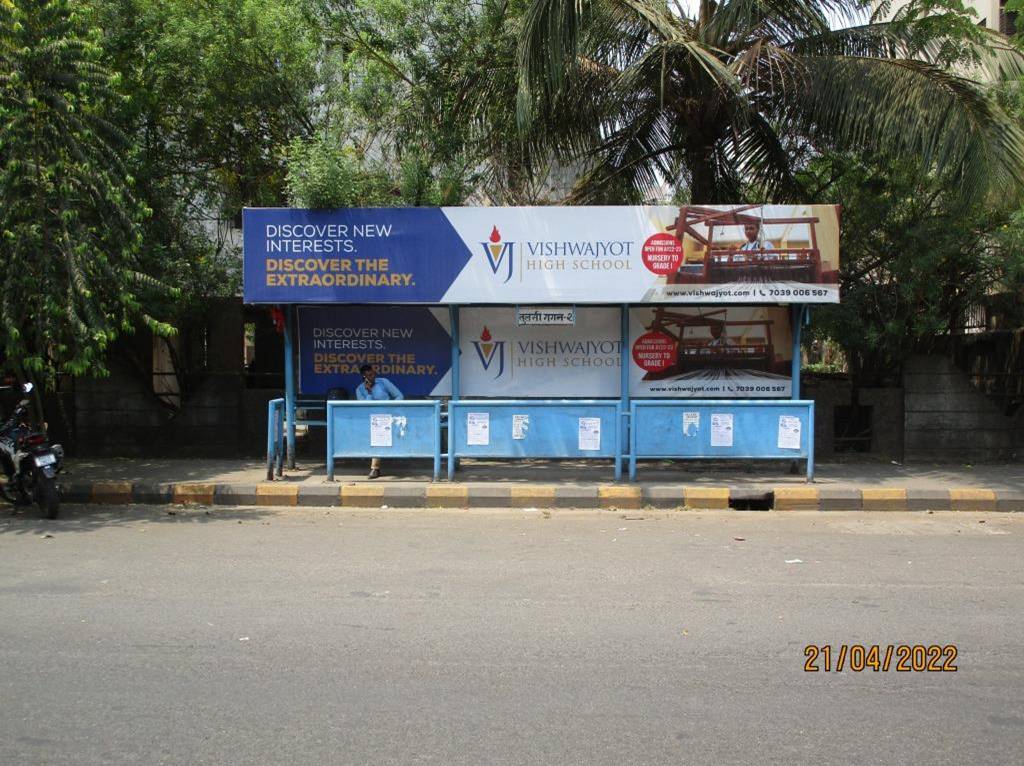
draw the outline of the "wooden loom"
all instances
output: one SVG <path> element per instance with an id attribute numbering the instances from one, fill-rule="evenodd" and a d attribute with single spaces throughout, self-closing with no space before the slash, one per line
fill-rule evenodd
<path id="1" fill-rule="evenodd" d="M 780 358 L 776 358 L 771 335 L 773 320 L 726 320 L 727 308 L 720 309 L 697 315 L 679 313 L 666 308 L 655 308 L 653 320 L 647 329 L 654 332 L 660 332 L 672 337 L 676 344 L 677 363 L 665 371 L 648 373 L 644 379 L 654 380 L 703 369 L 749 369 L 784 374 L 788 369 L 788 364 Z M 728 327 L 752 327 L 760 326 L 764 328 L 764 337 L 742 340 L 734 342 L 728 337 Z M 710 338 L 685 337 L 687 328 L 708 328 L 711 334 Z"/>
<path id="2" fill-rule="evenodd" d="M 821 283 L 822 267 L 815 226 L 821 219 L 814 217 L 763 218 L 744 212 L 762 206 L 753 204 L 726 210 L 719 210 L 703 206 L 681 206 L 675 223 L 667 227 L 681 240 L 688 235 L 704 247 L 703 269 L 699 272 L 686 271 L 686 267 L 668 277 L 668 284 L 690 283 L 787 282 Z M 808 224 L 810 233 L 810 248 L 782 248 L 755 250 L 743 250 L 733 246 L 714 246 L 714 232 L 716 227 L 743 226 L 747 224 L 761 226 L 765 224 Z M 699 225 L 707 226 L 707 237 L 696 229 Z"/>

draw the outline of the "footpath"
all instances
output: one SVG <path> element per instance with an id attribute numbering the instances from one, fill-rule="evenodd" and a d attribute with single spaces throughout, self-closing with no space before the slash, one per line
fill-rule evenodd
<path id="1" fill-rule="evenodd" d="M 1024 511 L 1024 463 L 949 466 L 868 463 L 818 463 L 814 483 L 806 483 L 802 474 L 792 476 L 786 463 L 759 464 L 654 462 L 641 464 L 637 482 L 614 482 L 612 464 L 599 461 L 463 461 L 454 481 L 433 482 L 421 461 L 385 461 L 380 480 L 366 480 L 367 461 L 342 462 L 336 466 L 336 482 L 327 482 L 324 463 L 304 461 L 271 482 L 266 481 L 266 465 L 259 460 L 82 459 L 68 461 L 68 473 L 61 479 L 64 502 L 119 504 L 198 504 L 220 506 L 289 506 L 385 508 L 538 508 L 802 510 L 833 511 Z"/>

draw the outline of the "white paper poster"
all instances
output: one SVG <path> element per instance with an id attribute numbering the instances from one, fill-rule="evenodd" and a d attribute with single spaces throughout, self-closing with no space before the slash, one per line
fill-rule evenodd
<path id="1" fill-rule="evenodd" d="M 601 422 L 600 418 L 594 417 L 580 417 L 579 423 L 578 447 L 580 451 L 599 451 L 601 447 Z"/>
<path id="2" fill-rule="evenodd" d="M 683 412 L 682 418 L 683 436 L 690 437 L 695 436 L 700 427 L 700 413 L 696 411 Z"/>
<path id="3" fill-rule="evenodd" d="M 779 417 L 778 434 L 778 448 L 783 449 L 794 449 L 799 450 L 801 447 L 801 422 L 798 417 L 783 415 Z"/>
<path id="4" fill-rule="evenodd" d="M 486 412 L 480 413 L 471 412 L 467 414 L 467 444 L 471 446 L 485 446 L 489 445 L 489 413 Z"/>
<path id="5" fill-rule="evenodd" d="M 529 415 L 523 414 L 513 414 L 512 419 L 512 438 L 515 440 L 524 440 L 529 427 Z"/>
<path id="6" fill-rule="evenodd" d="M 392 447 L 392 432 L 393 418 L 391 414 L 370 414 L 370 443 L 371 447 Z"/>
<path id="7" fill-rule="evenodd" d="M 733 423 L 733 415 L 730 413 L 711 413 L 711 447 L 732 447 L 734 434 Z"/>

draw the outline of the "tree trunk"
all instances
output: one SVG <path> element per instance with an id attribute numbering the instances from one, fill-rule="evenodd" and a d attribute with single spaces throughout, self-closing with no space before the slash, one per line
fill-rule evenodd
<path id="1" fill-rule="evenodd" d="M 714 204 L 720 201 L 716 199 L 717 193 L 716 172 L 713 160 L 712 147 L 696 147 L 686 151 L 686 166 L 690 176 L 690 202 L 698 205 Z"/>

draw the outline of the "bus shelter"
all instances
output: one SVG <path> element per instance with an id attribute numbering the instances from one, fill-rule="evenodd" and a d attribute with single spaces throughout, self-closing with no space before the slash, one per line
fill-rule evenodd
<path id="1" fill-rule="evenodd" d="M 636 478 L 641 461 L 653 459 L 805 460 L 808 480 L 813 478 L 813 402 L 800 399 L 800 338 L 812 304 L 838 302 L 838 208 L 827 205 L 746 205 L 724 206 L 532 207 L 509 208 L 247 209 L 244 214 L 244 295 L 247 303 L 281 306 L 285 314 L 285 392 L 268 410 L 268 476 L 294 463 L 297 424 L 326 427 L 328 475 L 333 478 L 335 459 L 358 457 L 416 457 L 429 460 L 438 479 L 443 461 L 452 479 L 462 458 L 598 458 L 611 461 L 615 478 Z M 406 394 L 403 402 L 353 402 L 362 364 L 371 364 Z"/>

